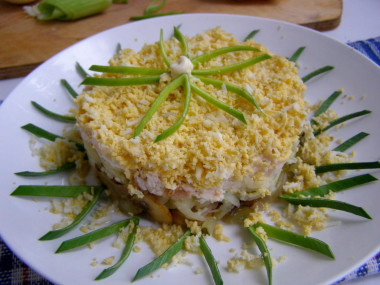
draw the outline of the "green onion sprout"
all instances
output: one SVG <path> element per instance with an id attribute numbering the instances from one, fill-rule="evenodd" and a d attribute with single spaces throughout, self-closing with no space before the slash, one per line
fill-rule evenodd
<path id="1" fill-rule="evenodd" d="M 337 151 L 343 152 L 345 151 L 351 147 L 359 142 L 366 137 L 370 135 L 369 134 L 364 132 L 361 132 L 356 135 L 350 138 L 339 145 L 335 148 L 332 150 Z"/>
<path id="2" fill-rule="evenodd" d="M 76 119 L 74 117 L 70 116 L 61 115 L 51 111 L 45 108 L 39 104 L 34 101 L 31 101 L 31 104 L 38 110 L 42 113 L 49 117 L 59 121 L 71 123 L 75 123 L 76 121 Z"/>
<path id="3" fill-rule="evenodd" d="M 319 174 L 332 171 L 347 170 L 371 169 L 373 169 L 380 168 L 380 163 L 379 161 L 375 161 L 373 162 L 364 162 L 344 163 L 337 163 L 333 164 L 316 166 L 315 169 L 315 174 Z"/>
<path id="4" fill-rule="evenodd" d="M 29 132 L 38 137 L 46 139 L 53 142 L 57 139 L 61 139 L 65 140 L 66 138 L 63 137 L 52 133 L 45 130 L 33 124 L 29 123 L 21 127 L 23 129 Z M 84 150 L 84 146 L 82 144 L 74 142 L 75 141 L 67 140 L 70 142 L 75 143 L 75 144 L 78 149 L 79 150 L 83 151 Z"/>
<path id="5" fill-rule="evenodd" d="M 75 162 L 70 162 L 54 169 L 49 170 L 45 171 L 38 172 L 28 171 L 16 172 L 15 175 L 26 177 L 31 177 L 44 176 L 51 175 L 63 172 L 69 170 L 74 169 L 76 166 Z"/>
<path id="6" fill-rule="evenodd" d="M 77 71 L 82 78 L 85 78 L 90 76 L 81 65 L 79 62 L 78 63 L 77 61 L 75 66 Z"/>
<path id="7" fill-rule="evenodd" d="M 265 242 L 256 232 L 255 228 L 253 227 L 248 227 L 248 229 L 257 245 L 262 255 L 267 272 L 268 281 L 269 285 L 273 284 L 272 283 L 272 262 L 269 250 Z"/>
<path id="8" fill-rule="evenodd" d="M 317 76 L 333 69 L 335 68 L 332 66 L 327 65 L 312 72 L 308 74 L 301 78 L 304 83 Z"/>
<path id="9" fill-rule="evenodd" d="M 320 207 L 327 208 L 344 211 L 350 213 L 369 219 L 372 219 L 370 215 L 362 208 L 351 204 L 335 200 L 331 200 L 322 198 L 308 198 L 290 197 L 286 195 L 280 195 L 280 199 L 281 198 L 292 204 L 305 206 L 316 207 Z"/>
<path id="10" fill-rule="evenodd" d="M 299 57 L 302 53 L 306 47 L 305 46 L 301 46 L 303 47 L 298 48 L 294 53 L 289 59 L 289 61 L 293 62 L 297 62 L 297 61 Z"/>
<path id="11" fill-rule="evenodd" d="M 222 285 L 223 283 L 219 269 L 216 261 L 213 255 L 211 250 L 207 244 L 203 236 L 199 237 L 200 248 L 204 256 L 212 274 L 214 281 L 216 285 Z"/>
<path id="12" fill-rule="evenodd" d="M 146 8 L 144 12 L 144 16 L 153 14 L 155 13 L 166 5 L 166 0 L 152 0 Z M 158 1 L 160 1 L 161 2 L 157 4 Z"/>
<path id="13" fill-rule="evenodd" d="M 62 236 L 71 230 L 81 222 L 92 209 L 98 201 L 103 190 L 103 188 L 102 188 L 96 187 L 98 188 L 93 188 L 94 192 L 92 200 L 88 201 L 87 203 L 82 210 L 69 225 L 63 228 L 51 231 L 50 231 L 40 238 L 39 240 L 43 241 L 50 240 L 58 238 Z"/>
<path id="14" fill-rule="evenodd" d="M 360 117 L 368 114 L 372 112 L 368 110 L 365 110 L 353 113 L 352 113 L 336 119 L 330 122 L 329 123 L 325 128 L 314 131 L 314 135 L 316 136 L 325 131 L 329 129 L 346 121 L 359 117 Z"/>
<path id="15" fill-rule="evenodd" d="M 132 218 L 113 223 L 112 225 L 98 229 L 93 231 L 66 241 L 62 242 L 58 249 L 57 248 L 56 253 L 60 253 L 74 249 L 85 245 L 95 241 L 109 236 L 118 232 L 123 228 L 129 225 L 132 220 L 136 224 L 139 220 L 136 218 Z"/>
<path id="16" fill-rule="evenodd" d="M 254 230 L 259 227 L 262 227 L 267 234 L 268 238 L 284 242 L 315 251 L 331 258 L 334 259 L 334 256 L 329 246 L 324 242 L 318 239 L 299 234 L 279 228 L 262 223 L 259 222 L 251 226 Z"/>
<path id="17" fill-rule="evenodd" d="M 63 87 L 65 87 L 65 88 L 72 97 L 73 98 L 79 97 L 78 96 L 78 94 L 67 81 L 68 80 L 62 79 L 60 80 L 62 81 L 60 81 Z"/>
<path id="18" fill-rule="evenodd" d="M 321 114 L 327 111 L 332 104 L 338 97 L 342 92 L 343 91 L 340 90 L 336 91 L 327 98 L 320 106 L 317 110 L 314 115 L 314 117 L 318 117 Z"/>
<path id="19" fill-rule="evenodd" d="M 116 263 L 112 266 L 108 268 L 103 270 L 95 279 L 96 280 L 100 280 L 108 277 L 111 275 L 126 261 L 130 254 L 134 245 L 136 236 L 137 228 L 139 223 L 139 219 L 135 218 L 130 219 L 131 222 L 132 220 L 133 228 L 131 232 L 128 237 L 123 250 L 119 259 L 117 263 Z"/>
<path id="20" fill-rule="evenodd" d="M 224 54 L 232 52 L 243 51 L 249 51 L 260 52 L 260 50 L 254 47 L 248 46 L 228 46 L 230 47 L 225 47 L 214 50 L 208 53 L 203 54 L 192 59 L 191 61 L 194 66 L 196 66 L 200 63 L 202 63 L 211 60 L 211 59 Z"/>
<path id="21" fill-rule="evenodd" d="M 184 86 L 185 98 L 183 111 L 181 116 L 177 122 L 162 133 L 156 137 L 155 141 L 153 142 L 158 142 L 166 138 L 171 135 L 176 131 L 177 131 L 185 119 L 188 112 L 191 98 L 191 89 L 190 84 L 189 77 L 186 73 L 185 78 L 183 84 Z"/>
<path id="22" fill-rule="evenodd" d="M 323 196 L 328 195 L 330 191 L 334 192 L 338 192 L 346 190 L 353 187 L 369 183 L 378 180 L 377 178 L 369 174 L 365 174 L 357 176 L 336 181 L 319 186 L 320 187 L 311 188 L 298 192 L 285 195 L 288 197 L 308 197 Z M 284 195 L 280 195 L 280 197 L 282 196 Z"/>
<path id="23" fill-rule="evenodd" d="M 77 186 L 57 185 L 20 185 L 9 195 L 16 196 L 23 196 L 46 197 L 53 197 L 70 198 L 74 198 L 81 194 L 85 192 L 90 194 L 97 191 L 100 191 L 104 188 L 100 186 L 87 186 L 81 185 Z"/>
<path id="24" fill-rule="evenodd" d="M 148 264 L 138 270 L 132 281 L 132 282 L 137 280 L 147 275 L 148 275 L 158 269 L 164 264 L 166 263 L 183 248 L 184 243 L 186 238 L 191 235 L 191 232 L 188 230 L 172 245 L 164 252 L 158 257 Z"/>
<path id="25" fill-rule="evenodd" d="M 108 0 L 93 0 L 89 1 L 81 0 L 44 0 L 36 5 L 37 14 L 36 16 L 38 20 L 58 20 L 67 21 L 74 20 L 100 13 L 107 9 L 112 2 Z"/>
<path id="26" fill-rule="evenodd" d="M 244 42 L 248 41 L 248 40 L 253 38 L 260 30 L 258 29 L 256 29 L 252 31 L 243 39 Z"/>
<path id="27" fill-rule="evenodd" d="M 244 61 L 226 66 L 219 67 L 201 70 L 193 70 L 192 73 L 194 75 L 213 75 L 227 73 L 233 72 L 250 66 L 271 58 L 271 56 L 267 54 L 263 54 L 256 56 Z"/>

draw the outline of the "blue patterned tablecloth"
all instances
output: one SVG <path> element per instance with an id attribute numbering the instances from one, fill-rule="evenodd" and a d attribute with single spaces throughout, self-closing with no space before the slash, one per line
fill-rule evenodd
<path id="1" fill-rule="evenodd" d="M 52 284 L 37 273 L 31 269 L 13 254 L 0 238 L 0 284 L 12 284 L 16 285 L 20 284 L 37 285 L 43 285 Z M 337 283 L 343 284 L 349 281 L 374 275 L 380 273 L 380 251 L 374 257 L 354 271 L 343 278 Z M 380 37 L 354 42 L 349 42 L 348 45 L 354 48 L 362 53 L 379 65 L 380 65 Z"/>

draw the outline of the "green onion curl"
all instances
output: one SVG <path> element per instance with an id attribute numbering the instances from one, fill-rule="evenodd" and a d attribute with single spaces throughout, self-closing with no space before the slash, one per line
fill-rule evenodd
<path id="1" fill-rule="evenodd" d="M 260 62 L 271 58 L 271 56 L 267 54 L 263 54 L 256 56 L 244 61 L 229 65 L 214 68 L 198 70 L 194 70 L 192 71 L 192 75 L 202 75 L 200 76 L 209 75 L 214 75 L 227 73 L 242 69 L 251 66 Z"/>
<path id="2" fill-rule="evenodd" d="M 183 83 L 185 95 L 185 98 L 183 110 L 181 117 L 177 120 L 178 121 L 162 133 L 156 137 L 155 141 L 153 142 L 158 142 L 166 138 L 171 135 L 176 131 L 177 131 L 182 124 L 185 119 L 189 109 L 191 98 L 191 89 L 189 79 L 189 75 L 185 74 L 184 82 Z"/>
<path id="3" fill-rule="evenodd" d="M 185 78 L 185 74 L 179 76 L 168 84 L 160 93 L 156 98 L 149 109 L 145 114 L 136 128 L 133 134 L 133 138 L 134 138 L 139 135 L 158 109 L 160 105 L 164 102 L 171 92 L 172 92 L 177 88 L 183 84 Z"/>
<path id="4" fill-rule="evenodd" d="M 247 124 L 247 123 L 243 114 L 243 113 L 236 109 L 226 104 L 214 97 L 209 94 L 205 91 L 199 88 L 193 84 L 191 84 L 191 87 L 192 91 L 214 106 L 226 112 L 241 121 L 242 123 Z"/>
<path id="5" fill-rule="evenodd" d="M 35 101 L 31 101 L 31 104 L 38 110 L 45 115 L 51 118 L 62 122 L 75 123 L 76 121 L 76 119 L 74 117 L 70 116 L 61 115 L 51 111 L 45 108 L 36 102 Z"/>
<path id="6" fill-rule="evenodd" d="M 50 231 L 40 238 L 41 241 L 52 240 L 60 237 L 67 233 L 80 223 L 92 209 L 98 201 L 103 190 L 103 188 L 102 188 L 96 187 L 98 188 L 93 188 L 94 190 L 93 198 L 89 201 L 87 203 L 82 210 L 75 218 L 72 222 L 72 223 L 65 227 L 57 230 Z"/>

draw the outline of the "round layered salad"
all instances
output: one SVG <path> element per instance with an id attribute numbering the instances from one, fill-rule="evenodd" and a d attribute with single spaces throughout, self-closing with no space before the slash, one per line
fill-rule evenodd
<path id="1" fill-rule="evenodd" d="M 77 125 L 82 137 L 89 160 L 101 181 L 109 188 L 110 194 L 123 212 L 134 215 L 145 212 L 154 220 L 161 223 L 182 223 L 185 219 L 203 221 L 210 219 L 219 219 L 239 207 L 252 204 L 256 200 L 272 194 L 282 185 L 282 174 L 285 163 L 294 157 L 307 114 L 304 98 L 305 86 L 299 76 L 294 63 L 281 56 L 271 53 L 266 47 L 251 40 L 241 42 L 218 27 L 186 39 L 188 44 L 187 55 L 179 40 L 174 37 L 163 41 L 163 48 L 171 64 L 169 69 L 160 49 L 160 42 L 144 45 L 139 52 L 129 49 L 121 49 L 109 62 L 109 66 L 125 66 L 151 68 L 168 71 L 161 73 L 158 81 L 151 84 L 136 84 L 125 86 L 88 86 L 76 100 L 78 106 Z M 177 122 L 184 110 L 185 86 L 181 85 L 171 91 L 137 136 L 135 130 L 162 90 L 182 74 L 186 74 L 192 86 L 190 101 L 185 119 L 177 130 L 164 139 L 156 142 L 155 138 Z M 192 74 L 193 70 L 208 70 L 240 63 L 263 54 L 269 55 L 265 60 L 233 71 L 221 72 L 204 77 L 225 82 L 219 86 Z M 242 113 L 245 117 L 242 121 L 207 101 L 194 90 L 201 90 Z M 224 53 L 193 65 L 190 60 L 219 49 L 233 46 L 248 46 L 258 48 Z M 257 106 L 230 90 L 229 85 L 238 86 L 254 98 Z M 142 76 L 109 73 L 95 75 L 102 78 L 125 78 Z"/>

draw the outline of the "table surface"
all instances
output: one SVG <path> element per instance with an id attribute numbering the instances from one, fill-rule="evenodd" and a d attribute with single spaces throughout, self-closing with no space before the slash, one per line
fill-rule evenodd
<path id="1" fill-rule="evenodd" d="M 343 0 L 343 12 L 340 25 L 335 29 L 330 31 L 322 32 L 324 34 L 343 43 L 352 42 L 359 40 L 364 40 L 380 36 L 380 0 Z M 10 79 L 0 80 L 0 100 L 5 99 L 12 91 L 24 78 L 14 78 Z M 351 282 L 351 284 L 366 285 L 371 285 L 380 284 L 380 274 L 374 276 Z"/>

